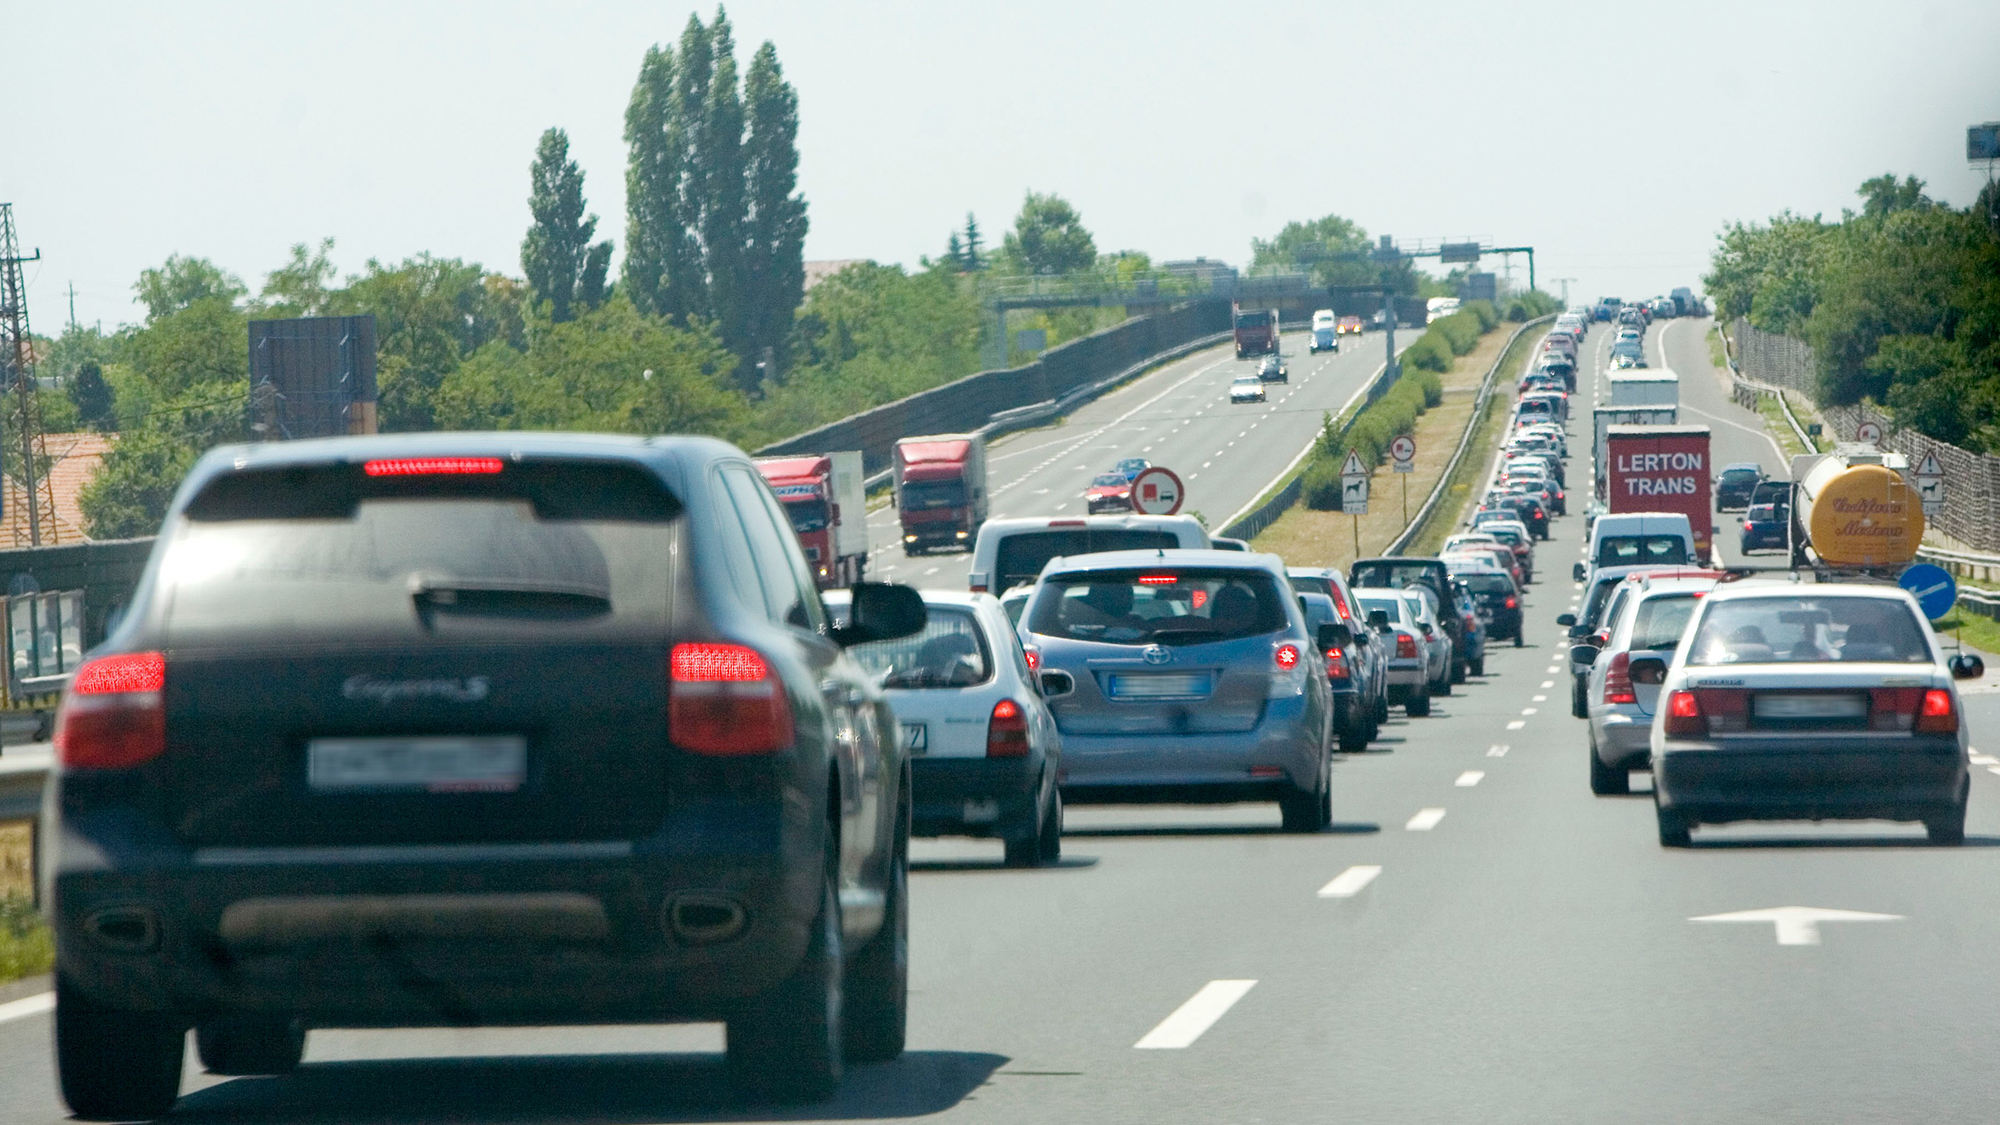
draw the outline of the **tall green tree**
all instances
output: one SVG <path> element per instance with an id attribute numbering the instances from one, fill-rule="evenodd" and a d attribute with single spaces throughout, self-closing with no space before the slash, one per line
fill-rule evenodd
<path id="1" fill-rule="evenodd" d="M 521 260 L 533 302 L 549 302 L 554 324 L 572 320 L 578 302 L 590 307 L 601 304 L 611 248 L 609 241 L 595 247 L 591 242 L 598 218 L 586 214 L 582 170 L 570 157 L 567 133 L 552 127 L 542 134 L 530 169 L 531 187 L 529 206 L 533 221 L 523 242 Z"/>
<path id="2" fill-rule="evenodd" d="M 149 320 L 166 316 L 204 300 L 219 299 L 233 304 L 248 293 L 241 279 L 217 266 L 207 259 L 174 254 L 160 268 L 143 270 L 133 289 L 141 302 L 147 306 Z"/>
<path id="3" fill-rule="evenodd" d="M 1042 194 L 1030 191 L 1027 195 L 1013 229 L 1003 240 L 1003 252 L 1022 272 L 1044 275 L 1065 274 L 1089 269 L 1096 263 L 1097 253 L 1093 238 L 1070 203 L 1054 193 Z"/>
<path id="4" fill-rule="evenodd" d="M 709 64 L 706 97 L 700 119 L 694 163 L 702 173 L 699 196 L 700 237 L 708 279 L 711 314 L 724 345 L 740 357 L 752 356 L 748 335 L 750 297 L 744 239 L 748 205 L 744 142 L 745 117 L 732 28 L 720 7 L 705 35 Z M 738 366 L 738 375 L 752 381 L 745 389 L 755 391 L 756 369 L 747 362 Z"/>
<path id="5" fill-rule="evenodd" d="M 784 79 L 774 46 L 767 40 L 754 54 L 743 82 L 747 121 L 744 167 L 748 210 L 744 227 L 746 294 L 744 353 L 753 367 L 768 352 L 781 368 L 786 361 L 785 346 L 804 293 L 803 247 L 808 225 L 806 201 L 797 190 L 798 102 L 796 92 Z"/>
<path id="6" fill-rule="evenodd" d="M 336 241 L 330 237 L 322 239 L 316 250 L 303 243 L 293 244 L 287 264 L 269 273 L 253 310 L 261 315 L 276 318 L 323 316 L 333 298 L 337 270 L 330 257 Z"/>
<path id="7" fill-rule="evenodd" d="M 699 246 L 686 213 L 682 187 L 688 175 L 687 128 L 677 95 L 679 65 L 672 48 L 657 45 L 647 50 L 626 112 L 625 137 L 628 145 L 626 250 L 623 269 L 623 288 L 639 311 L 683 322 L 705 308 Z"/>
<path id="8" fill-rule="evenodd" d="M 65 388 L 68 398 L 74 406 L 80 423 L 92 429 L 100 431 L 114 431 L 118 428 L 112 391 L 103 374 L 101 365 L 95 360 L 86 360 L 67 382 Z"/>
<path id="9" fill-rule="evenodd" d="M 445 377 L 469 355 L 495 339 L 522 342 L 522 295 L 508 279 L 487 274 L 480 265 L 425 253 L 391 266 L 371 259 L 365 272 L 340 291 L 330 311 L 339 314 L 373 313 L 376 317 L 379 424 L 384 431 L 422 431 L 436 428 L 432 399 Z"/>

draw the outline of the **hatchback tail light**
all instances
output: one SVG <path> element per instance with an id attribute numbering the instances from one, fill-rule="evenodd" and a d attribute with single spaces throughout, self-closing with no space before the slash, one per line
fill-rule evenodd
<path id="1" fill-rule="evenodd" d="M 1407 633 L 1399 633 L 1397 639 L 1397 658 L 1402 659 L 1412 659 L 1418 657 L 1418 649 L 1415 638 Z"/>
<path id="2" fill-rule="evenodd" d="M 164 657 L 160 652 L 145 652 L 99 657 L 79 667 L 57 714 L 53 744 L 64 767 L 83 769 L 119 769 L 137 766 L 159 757 L 165 750 Z"/>
<path id="3" fill-rule="evenodd" d="M 1023 649 L 1024 660 L 1030 670 L 1034 672 L 1039 672 L 1042 664 L 1042 654 L 1037 646 L 1025 645 Z"/>
<path id="4" fill-rule="evenodd" d="M 1608 667 L 1603 689 L 1603 703 L 1608 704 L 1636 704 L 1636 698 L 1629 672 L 1630 652 L 1621 651 L 1613 655 Z"/>
<path id="5" fill-rule="evenodd" d="M 1959 721 L 1951 692 L 1941 689 L 1930 689 L 1925 692 L 1914 726 L 1917 732 L 1942 734 L 1957 733 Z"/>
<path id="6" fill-rule="evenodd" d="M 1326 671 L 1330 680 L 1347 680 L 1351 675 L 1343 649 L 1339 647 L 1331 647 L 1326 650 L 1325 655 Z"/>
<path id="7" fill-rule="evenodd" d="M 989 758 L 1014 758 L 1027 756 L 1029 747 L 1027 718 L 1022 707 L 1013 699 L 1002 699 L 995 704 L 990 715 L 985 755 Z"/>
<path id="8" fill-rule="evenodd" d="M 675 645 L 670 653 L 669 734 L 675 747 L 708 756 L 744 756 L 779 752 L 792 744 L 794 731 L 790 705 L 778 680 L 758 651 L 743 645 L 719 643 L 685 643 Z"/>
<path id="9" fill-rule="evenodd" d="M 1678 736 L 1701 736 L 1707 734 L 1707 725 L 1698 700 L 1693 691 L 1679 690 L 1669 695 L 1663 715 L 1666 734 Z"/>

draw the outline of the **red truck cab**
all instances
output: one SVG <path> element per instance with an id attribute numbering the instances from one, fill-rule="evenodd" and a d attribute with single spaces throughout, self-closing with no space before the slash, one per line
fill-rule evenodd
<path id="1" fill-rule="evenodd" d="M 784 507 L 820 589 L 844 588 L 862 580 L 868 553 L 865 492 L 861 453 L 857 451 L 762 459 L 756 464 Z"/>
<path id="2" fill-rule="evenodd" d="M 940 547 L 958 547 L 969 551 L 988 510 L 984 438 L 978 434 L 953 434 L 903 438 L 894 447 L 893 478 L 896 501 L 906 554 L 926 553 Z"/>

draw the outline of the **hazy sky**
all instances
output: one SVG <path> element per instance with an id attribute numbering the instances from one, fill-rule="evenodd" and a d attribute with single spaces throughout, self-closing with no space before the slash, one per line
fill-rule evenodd
<path id="1" fill-rule="evenodd" d="M 1888 170 L 1927 178 L 1933 194 L 1965 206 L 1986 175 L 1963 162 L 1964 126 L 2000 116 L 2000 4 L 1989 0 L 1697 4 L 1317 3 L 850 3 L 743 0 L 729 5 L 742 60 L 768 37 L 801 97 L 801 183 L 811 211 L 807 258 L 866 258 L 914 265 L 973 210 L 996 241 L 1028 189 L 1059 192 L 1076 204 L 1102 250 L 1137 248 L 1159 259 L 1205 255 L 1244 264 L 1252 237 L 1331 211 L 1403 240 L 1467 235 L 1535 247 L 1542 286 L 1573 276 L 1572 296 L 1646 296 L 1696 281 L 1720 225 L 1786 208 L 1837 215 L 1863 178 Z M 60 331 L 72 282 L 80 321 L 137 320 L 130 288 L 139 271 L 175 252 L 211 257 L 256 287 L 295 242 L 334 236 L 343 272 L 429 250 L 518 274 L 529 164 L 538 133 L 552 124 L 568 129 L 602 233 L 624 243 L 622 114 L 644 48 L 677 36 L 691 9 L 684 3 L 603 2 L 94 4 L 73 0 L 0 0 L 9 49 L 0 199 L 13 201 L 24 241 L 44 254 L 29 270 L 36 329 Z"/>

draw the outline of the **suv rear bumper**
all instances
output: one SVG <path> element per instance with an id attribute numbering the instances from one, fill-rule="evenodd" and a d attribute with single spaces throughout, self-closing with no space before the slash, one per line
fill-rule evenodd
<path id="1" fill-rule="evenodd" d="M 136 833 L 129 814 L 65 822 L 52 858 L 58 866 L 49 883 L 59 967 L 78 987 L 109 1005 L 194 1018 L 221 1012 L 286 1014 L 318 1026 L 434 1026 L 442 1024 L 527 1024 L 723 1018 L 735 1002 L 768 990 L 796 967 L 820 903 L 822 845 L 816 840 L 781 843 L 777 812 L 732 805 L 727 816 L 676 819 L 664 832 L 642 840 L 542 844 L 186 849 L 155 828 Z"/>
<path id="2" fill-rule="evenodd" d="M 1316 785 L 1324 746 L 1316 732 L 1305 732 L 1303 721 L 1277 722 L 1269 714 L 1256 730 L 1241 733 L 1090 735 L 1065 733 L 1061 786 L 1065 802 L 1084 803 L 1096 800 L 1270 800 L 1289 788 L 1310 789 Z M 1215 796 L 1201 797 L 1202 790 L 1213 790 Z"/>
<path id="3" fill-rule="evenodd" d="M 1968 764 L 1954 736 L 1919 736 L 1872 744 L 1833 743 L 1803 739 L 1761 740 L 1752 748 L 1705 742 L 1677 742 L 1651 755 L 1658 805 L 1705 824 L 1748 819 L 1919 819 L 1957 805 L 1967 794 Z"/>

